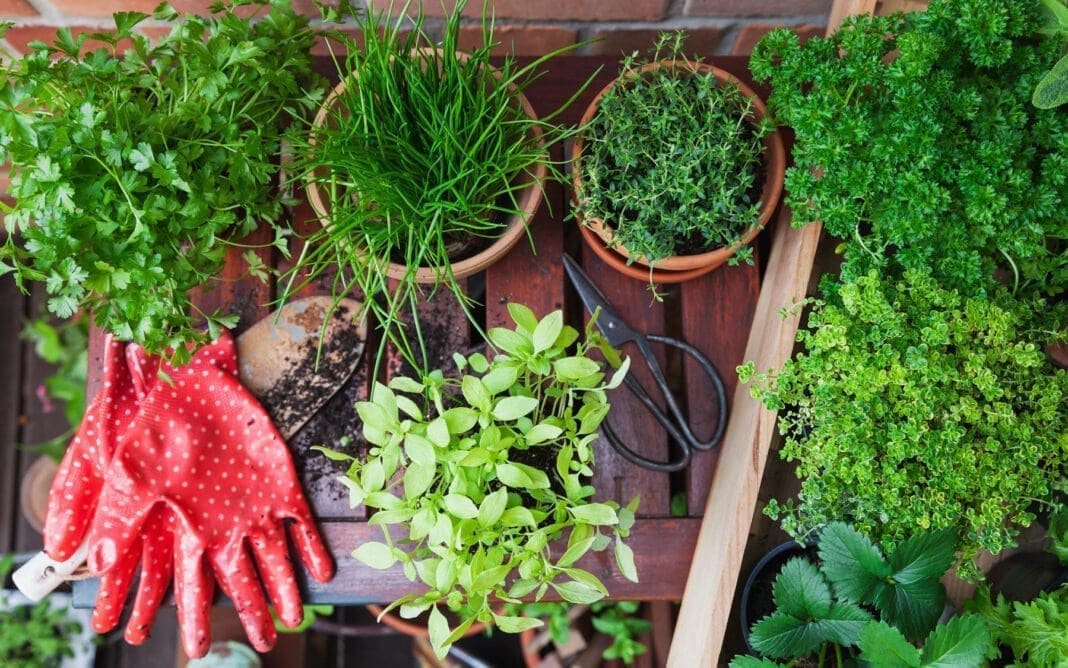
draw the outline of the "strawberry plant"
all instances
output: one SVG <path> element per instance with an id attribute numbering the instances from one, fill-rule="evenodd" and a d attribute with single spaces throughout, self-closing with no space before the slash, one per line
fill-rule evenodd
<path id="1" fill-rule="evenodd" d="M 270 3 L 216 3 L 214 17 L 182 16 L 163 3 L 151 17 L 171 25 L 171 31 L 154 42 L 134 30 L 149 15 L 137 12 L 116 13 L 114 31 L 74 36 L 68 28 L 58 30 L 54 44 L 32 43 L 30 53 L 4 67 L 0 86 L 0 161 L 10 162 L 12 207 L 5 207 L 4 223 L 9 233 L 0 251 L 0 274 L 13 271 L 21 288 L 29 281 L 43 282 L 49 294 L 48 309 L 63 319 L 86 308 L 97 325 L 123 339 L 139 342 L 152 354 L 172 350 L 177 363 L 192 354 L 186 344 L 204 342 L 235 321 L 219 312 L 195 313 L 188 291 L 215 279 L 228 251 L 264 221 L 273 228 L 276 246 L 284 252 L 286 230 L 277 183 L 281 126 L 315 106 L 321 93 L 311 70 L 310 49 L 316 37 L 306 18 L 295 13 L 289 2 L 274 0 Z M 256 21 L 235 12 L 238 5 L 261 4 Z M 202 319 L 208 323 L 207 333 L 197 327 Z"/>

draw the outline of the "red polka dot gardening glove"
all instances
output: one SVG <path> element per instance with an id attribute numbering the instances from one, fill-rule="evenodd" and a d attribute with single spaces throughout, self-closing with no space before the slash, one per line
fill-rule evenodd
<path id="1" fill-rule="evenodd" d="M 134 349 L 108 336 L 105 343 L 103 385 L 86 412 L 79 430 L 69 446 L 52 484 L 43 535 L 46 554 L 55 561 L 66 561 L 74 556 L 85 541 L 103 486 L 105 473 L 119 442 L 130 426 L 148 389 L 145 372 L 147 360 Z M 142 566 L 142 574 L 132 614 L 126 630 L 126 639 L 134 645 L 143 642 L 152 626 L 156 611 L 170 582 L 173 544 L 173 516 L 162 507 L 147 519 L 144 529 L 113 568 L 101 575 L 98 596 L 92 619 L 93 630 L 99 633 L 109 632 L 118 624 L 138 563 Z"/>
<path id="2" fill-rule="evenodd" d="M 94 572 L 110 573 L 137 551 L 145 531 L 156 531 L 160 511 L 174 518 L 174 589 L 184 648 L 190 657 L 204 656 L 210 643 L 209 616 L 216 581 L 234 603 L 252 646 L 261 652 L 271 649 L 277 636 L 262 589 L 266 590 L 283 624 L 296 627 L 303 619 L 303 610 L 285 538 L 285 520 L 299 556 L 315 579 L 325 581 L 333 576 L 333 562 L 320 537 L 303 494 L 287 445 L 259 403 L 238 381 L 235 348 L 231 335 L 227 334 L 197 352 L 189 364 L 177 369 L 163 362 L 161 369 L 171 381 L 156 380 L 142 400 L 104 474 L 99 504 L 90 530 L 89 565 Z"/>

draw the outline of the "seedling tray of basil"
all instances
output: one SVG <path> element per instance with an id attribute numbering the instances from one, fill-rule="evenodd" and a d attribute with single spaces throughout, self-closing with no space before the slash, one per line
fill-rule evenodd
<path id="1" fill-rule="evenodd" d="M 5 225 L 10 233 L 0 252 L 0 274 L 13 271 L 23 289 L 28 281 L 44 281 L 49 294 L 48 309 L 63 318 L 82 308 L 91 311 L 95 324 L 125 340 L 135 340 L 153 354 L 173 349 L 174 361 L 181 362 L 192 353 L 186 344 L 204 342 L 235 321 L 219 312 L 200 313 L 193 309 L 187 292 L 216 278 L 229 249 L 264 222 L 274 231 L 277 248 L 285 250 L 281 199 L 277 185 L 281 126 L 315 107 L 322 93 L 312 72 L 310 50 L 316 37 L 306 18 L 297 15 L 288 2 L 276 0 L 254 7 L 255 21 L 235 14 L 232 4 L 220 4 L 212 17 L 183 16 L 162 4 L 150 18 L 168 23 L 171 32 L 153 41 L 134 30 L 148 15 L 137 12 L 116 13 L 114 31 L 74 36 L 68 28 L 58 30 L 54 45 L 32 42 L 30 53 L 4 67 L 5 80 L 0 86 L 0 159 L 11 162 L 11 207 L 5 207 Z"/>

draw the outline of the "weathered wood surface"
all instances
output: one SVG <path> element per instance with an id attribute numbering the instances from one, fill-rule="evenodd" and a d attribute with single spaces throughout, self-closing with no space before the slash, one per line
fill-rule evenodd
<path id="1" fill-rule="evenodd" d="M 485 305 L 480 324 L 494 326 L 508 325 L 506 302 L 518 300 L 542 314 L 563 307 L 569 323 L 582 325 L 585 315 L 564 277 L 560 256 L 565 249 L 579 258 L 633 326 L 688 339 L 715 361 L 728 386 L 734 383 L 734 367 L 743 361 L 744 338 L 753 316 L 759 267 L 724 267 L 681 289 L 673 286 L 663 304 L 652 304 L 644 282 L 626 278 L 590 259 L 569 216 L 569 190 L 551 185 L 531 228 L 537 252 L 524 239 L 500 263 L 467 281 L 471 293 Z M 352 403 L 367 396 L 367 371 L 377 347 L 373 332 L 360 369 L 349 384 L 290 442 L 314 510 L 323 523 L 339 568 L 339 576 L 326 585 L 310 583 L 309 601 L 389 601 L 413 586 L 404 579 L 365 567 L 351 558 L 351 551 L 367 536 L 379 534 L 377 528 L 366 526 L 364 509 L 349 510 L 344 489 L 332 479 L 345 469 L 308 449 L 314 443 L 339 448 L 342 436 L 350 437 L 349 452 L 359 453 L 363 447 Z M 668 519 L 671 496 L 686 493 L 691 516 L 700 515 L 719 452 L 697 453 L 691 472 L 674 476 L 654 474 L 627 463 L 602 441 L 597 445 L 598 482 L 607 482 L 603 495 L 625 502 L 636 492 L 642 496 L 638 527 L 632 539 L 642 583 L 629 583 L 608 566 L 598 566 L 613 597 L 668 600 L 681 598 L 686 568 L 696 540 L 697 519 Z M 603 68 L 583 95 L 560 119 L 574 124 L 595 92 L 615 75 L 616 59 L 575 57 L 556 61 L 547 76 L 537 81 L 527 95 L 540 114 L 564 102 L 597 68 Z M 243 278 L 243 248 L 233 251 L 223 277 L 197 298 L 200 308 L 215 306 L 241 314 L 241 329 L 268 312 L 278 288 L 257 287 L 255 279 Z M 452 352 L 476 345 L 476 339 L 445 292 L 420 306 L 419 321 L 442 332 L 431 356 L 447 360 Z M 641 406 L 628 406 L 628 392 L 621 388 L 610 397 L 617 406 L 612 418 L 622 436 L 660 458 L 673 447 Z M 707 398 L 679 357 L 663 360 L 700 433 L 714 426 L 700 408 Z M 749 81 L 744 57 L 715 58 L 714 63 Z M 293 210 L 293 225 L 299 230 L 315 229 L 309 208 L 303 204 Z M 301 296 L 329 292 L 329 281 L 317 281 L 301 292 Z M 260 256 L 283 269 L 289 264 L 274 252 Z M 98 382 L 99 361 L 90 360 L 91 388 Z M 101 335 L 94 331 L 91 349 L 100 351 Z M 399 370 L 396 364 L 386 364 L 384 377 Z M 564 157 L 559 148 L 553 157 Z"/>

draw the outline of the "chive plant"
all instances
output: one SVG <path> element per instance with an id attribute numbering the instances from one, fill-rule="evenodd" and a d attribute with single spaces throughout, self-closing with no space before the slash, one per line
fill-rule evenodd
<path id="1" fill-rule="evenodd" d="M 374 316 L 383 335 L 375 365 L 377 370 L 387 343 L 392 342 L 412 365 L 423 370 L 429 362 L 417 317 L 410 326 L 400 320 L 403 309 L 415 313 L 420 290 L 415 277 L 419 268 L 432 268 L 436 275 L 430 292 L 445 287 L 454 293 L 470 318 L 472 302 L 453 275 L 450 262 L 457 259 L 455 246 L 483 246 L 501 235 L 512 217 L 525 217 L 520 202 L 524 189 L 543 185 L 532 177 L 542 164 L 548 167 L 549 178 L 562 179 L 561 169 L 549 160 L 549 147 L 572 133 L 550 122 L 559 110 L 540 120 L 525 114 L 521 96 L 547 60 L 571 47 L 555 51 L 522 66 L 510 55 L 492 67 L 493 26 L 483 6 L 481 44 L 465 55 L 458 50 L 459 21 L 467 0 L 460 0 L 445 22 L 442 41 L 434 49 L 421 14 L 409 19 L 406 5 L 399 18 L 383 23 L 381 15 L 352 12 L 363 46 L 344 36 L 348 54 L 333 60 L 347 84 L 328 107 L 327 122 L 312 127 L 310 133 L 296 139 L 294 178 L 317 185 L 329 208 L 323 226 L 310 234 L 295 265 L 283 282 L 283 300 L 320 276 L 332 275 L 332 293 L 339 300 L 356 288 L 364 294 L 365 310 L 356 317 Z M 385 268 L 391 261 L 407 268 L 391 289 Z"/>

